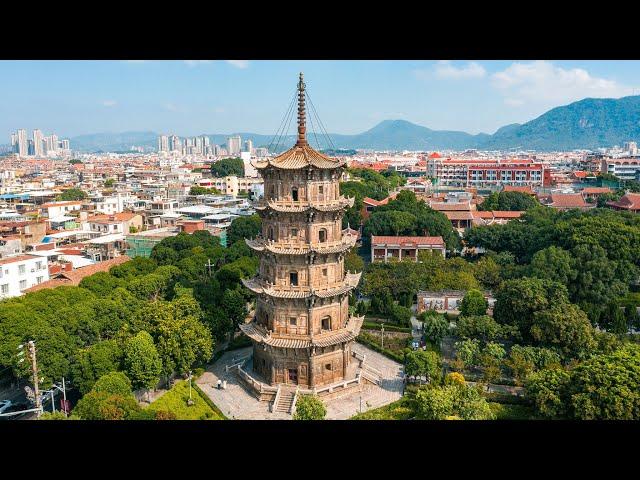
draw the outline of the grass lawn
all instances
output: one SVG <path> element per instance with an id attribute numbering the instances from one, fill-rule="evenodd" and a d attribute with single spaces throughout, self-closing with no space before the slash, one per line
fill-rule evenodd
<path id="1" fill-rule="evenodd" d="M 399 400 L 388 405 L 378 408 L 370 410 L 361 414 L 358 414 L 351 418 L 353 420 L 407 420 L 416 416 L 415 406 L 415 400 L 408 396 L 404 396 Z"/>
<path id="2" fill-rule="evenodd" d="M 197 390 L 196 388 L 192 388 L 192 399 L 195 403 L 190 406 L 186 405 L 189 398 L 189 382 L 182 380 L 174 384 L 173 388 L 148 406 L 146 410 L 159 411 L 169 411 L 175 414 L 177 420 L 223 420 L 224 418 L 220 412 L 213 409 L 205 400 Z"/>
<path id="3" fill-rule="evenodd" d="M 489 406 L 495 415 L 497 420 L 530 420 L 535 419 L 535 415 L 533 409 L 528 405 L 502 404 L 493 402 L 489 402 Z"/>

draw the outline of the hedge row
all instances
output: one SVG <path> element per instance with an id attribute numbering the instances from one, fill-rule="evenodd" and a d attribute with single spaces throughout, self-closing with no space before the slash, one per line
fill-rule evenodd
<path id="1" fill-rule="evenodd" d="M 404 365 L 404 354 L 399 354 L 390 350 L 382 348 L 381 346 L 376 343 L 369 340 L 361 336 L 358 336 L 357 339 L 358 342 L 368 347 L 377 352 L 382 354 L 391 359 Z"/>
<path id="2" fill-rule="evenodd" d="M 194 382 L 192 382 L 192 386 L 208 406 L 218 415 L 224 420 L 228 419 L 220 410 L 211 400 L 206 393 L 202 391 L 200 387 Z"/>
<path id="3" fill-rule="evenodd" d="M 410 333 L 412 332 L 411 328 L 407 327 L 402 327 L 394 325 L 385 324 L 384 329 L 386 331 L 395 332 Z M 362 328 L 367 329 L 373 330 L 377 330 L 377 331 L 381 330 L 381 324 L 376 322 L 369 322 L 365 321 Z"/>

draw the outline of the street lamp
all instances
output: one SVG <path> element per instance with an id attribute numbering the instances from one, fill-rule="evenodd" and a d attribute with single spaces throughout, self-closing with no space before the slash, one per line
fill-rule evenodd
<path id="1" fill-rule="evenodd" d="M 192 394 L 192 372 L 190 369 L 189 374 L 189 399 L 187 403 L 189 406 L 193 405 Z"/>
<path id="2" fill-rule="evenodd" d="M 383 350 L 384 348 L 384 323 L 382 323 L 381 326 L 381 346 Z"/>

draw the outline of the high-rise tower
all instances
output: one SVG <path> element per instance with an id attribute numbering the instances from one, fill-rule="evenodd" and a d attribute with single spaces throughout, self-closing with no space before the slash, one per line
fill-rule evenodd
<path id="1" fill-rule="evenodd" d="M 346 209 L 353 204 L 354 199 L 340 196 L 339 180 L 347 162 L 330 158 L 312 149 L 306 139 L 305 86 L 301 73 L 298 85 L 298 139 L 293 147 L 277 157 L 256 161 L 254 165 L 264 178 L 264 201 L 256 208 L 262 219 L 262 233 L 258 238 L 246 241 L 260 256 L 260 267 L 257 277 L 242 282 L 257 295 L 255 317 L 240 328 L 253 340 L 253 369 L 270 384 L 292 384 L 313 388 L 355 378 L 356 366 L 351 364 L 351 345 L 358 334 L 364 317 L 349 316 L 348 296 L 359 282 L 361 273 L 344 272 L 344 255 L 356 243 L 356 236 L 342 236 L 341 220 Z"/>

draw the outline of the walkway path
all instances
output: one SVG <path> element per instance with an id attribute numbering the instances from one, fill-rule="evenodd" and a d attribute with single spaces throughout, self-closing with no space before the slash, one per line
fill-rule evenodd
<path id="1" fill-rule="evenodd" d="M 196 382 L 226 416 L 231 419 L 251 419 L 255 420 L 288 419 L 292 418 L 290 414 L 269 411 L 269 402 L 260 402 L 249 388 L 232 372 L 225 372 L 225 366 L 234 363 L 234 359 L 240 358 L 251 354 L 252 347 L 226 352 L 217 362 L 207 368 L 205 372 Z M 327 419 L 347 419 L 360 412 L 362 404 L 362 411 L 380 407 L 401 398 L 403 389 L 403 366 L 357 343 L 353 343 L 353 351 L 366 355 L 366 363 L 382 373 L 381 386 L 364 383 L 362 392 L 346 392 L 344 396 L 325 401 L 327 409 Z M 217 379 L 228 381 L 226 389 L 217 389 Z"/>

